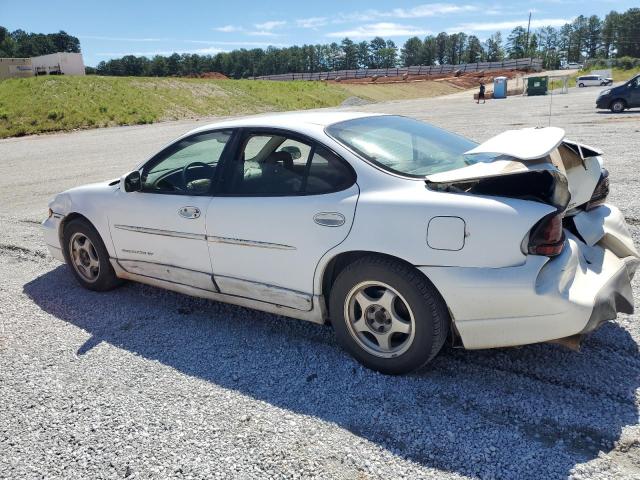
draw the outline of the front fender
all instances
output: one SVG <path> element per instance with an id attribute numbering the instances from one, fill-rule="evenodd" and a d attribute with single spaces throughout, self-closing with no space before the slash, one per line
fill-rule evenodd
<path id="1" fill-rule="evenodd" d="M 70 189 L 55 196 L 53 200 L 49 202 L 49 208 L 57 215 L 61 217 L 58 227 L 58 236 L 60 244 L 65 223 L 75 216 L 81 216 L 87 219 L 94 227 L 101 237 L 110 256 L 115 256 L 115 249 L 110 236 L 107 207 L 113 194 L 119 186 L 103 182 Z"/>

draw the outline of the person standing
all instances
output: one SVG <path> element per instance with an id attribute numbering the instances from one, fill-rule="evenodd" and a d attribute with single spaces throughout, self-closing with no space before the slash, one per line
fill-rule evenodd
<path id="1" fill-rule="evenodd" d="M 483 103 L 486 103 L 485 98 L 485 86 L 483 82 L 480 82 L 479 92 L 478 97 L 478 102 L 477 100 L 478 105 L 480 103 L 480 99 L 482 99 Z"/>

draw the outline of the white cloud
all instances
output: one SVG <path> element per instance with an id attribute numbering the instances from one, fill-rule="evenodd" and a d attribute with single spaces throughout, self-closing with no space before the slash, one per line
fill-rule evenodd
<path id="1" fill-rule="evenodd" d="M 519 20 L 496 22 L 464 23 L 447 29 L 448 32 L 492 31 L 509 30 L 519 26 L 526 27 L 527 25 L 527 19 Z M 531 28 L 539 28 L 547 26 L 552 26 L 557 27 L 562 26 L 567 23 L 571 22 L 571 19 L 551 18 L 547 18 L 543 19 L 531 20 Z"/>
<path id="2" fill-rule="evenodd" d="M 191 49 L 183 50 L 179 49 L 173 50 L 158 50 L 150 51 L 130 52 L 132 51 L 124 52 L 102 52 L 96 53 L 96 57 L 116 58 L 128 55 L 152 57 L 150 56 L 160 55 L 167 56 L 176 53 L 181 54 L 185 53 L 192 54 L 214 54 L 227 51 L 216 47 L 207 47 L 209 48 Z"/>
<path id="3" fill-rule="evenodd" d="M 478 7 L 469 4 L 459 5 L 448 3 L 437 3 L 423 4 L 410 8 L 396 8 L 388 11 L 372 9 L 350 13 L 339 13 L 331 23 L 344 23 L 354 21 L 372 21 L 382 19 L 413 19 L 437 16 L 460 13 L 473 11 L 477 11 Z"/>
<path id="4" fill-rule="evenodd" d="M 459 5 L 443 3 L 433 3 L 431 4 L 423 4 L 409 9 L 397 8 L 387 12 L 380 12 L 380 16 L 384 17 L 399 18 L 420 18 L 457 13 L 473 11 L 478 10 L 478 7 L 471 5 Z"/>
<path id="5" fill-rule="evenodd" d="M 287 44 L 279 43 L 268 42 L 250 41 L 223 41 L 193 40 L 184 40 L 185 43 L 212 45 L 239 46 L 267 47 L 270 46 L 279 46 L 277 47 L 287 46 Z"/>
<path id="6" fill-rule="evenodd" d="M 327 37 L 340 38 L 346 37 L 355 38 L 371 38 L 377 36 L 385 37 L 404 36 L 421 36 L 430 33 L 428 30 L 421 28 L 408 25 L 386 22 L 363 25 L 350 30 L 327 33 Z"/>
<path id="7" fill-rule="evenodd" d="M 234 25 L 225 25 L 223 26 L 214 28 L 215 31 L 223 32 L 228 33 L 233 32 L 237 32 L 242 30 L 242 28 Z"/>
<path id="8" fill-rule="evenodd" d="M 157 42 L 170 41 L 173 39 L 165 38 L 141 38 L 119 37 L 98 36 L 88 35 L 78 35 L 79 38 L 83 39 L 87 39 L 109 41 L 137 42 Z"/>
<path id="9" fill-rule="evenodd" d="M 328 19 L 325 17 L 311 17 L 309 18 L 297 19 L 295 24 L 299 27 L 304 28 L 315 28 L 323 26 L 328 23 Z"/>
<path id="10" fill-rule="evenodd" d="M 274 28 L 286 25 L 287 21 L 268 21 L 266 22 L 260 23 L 253 25 L 260 31 L 266 31 L 273 30 Z"/>
<path id="11" fill-rule="evenodd" d="M 279 36 L 279 34 L 266 30 L 260 30 L 256 31 L 252 31 L 246 32 L 248 35 L 255 36 L 259 36 L 270 37 Z"/>

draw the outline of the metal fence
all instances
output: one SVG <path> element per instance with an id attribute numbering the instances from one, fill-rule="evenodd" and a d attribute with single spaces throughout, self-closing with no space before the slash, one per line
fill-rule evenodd
<path id="1" fill-rule="evenodd" d="M 457 71 L 466 72 L 471 72 L 497 70 L 511 70 L 529 68 L 537 71 L 542 70 L 542 59 L 525 58 L 527 59 L 516 59 L 497 62 L 482 62 L 453 65 L 412 66 L 408 67 L 372 69 L 343 70 L 324 72 L 293 73 L 261 76 L 251 78 L 257 80 L 287 81 L 294 80 L 322 80 L 353 79 L 377 76 L 398 77 L 406 75 L 439 75 L 453 73 Z"/>

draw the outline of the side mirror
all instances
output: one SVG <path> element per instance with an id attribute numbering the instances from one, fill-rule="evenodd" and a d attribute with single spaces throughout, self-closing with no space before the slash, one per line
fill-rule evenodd
<path id="1" fill-rule="evenodd" d="M 136 170 L 129 173 L 122 177 L 120 183 L 121 189 L 125 192 L 130 192 L 141 191 L 142 187 L 141 176 L 140 172 Z"/>

